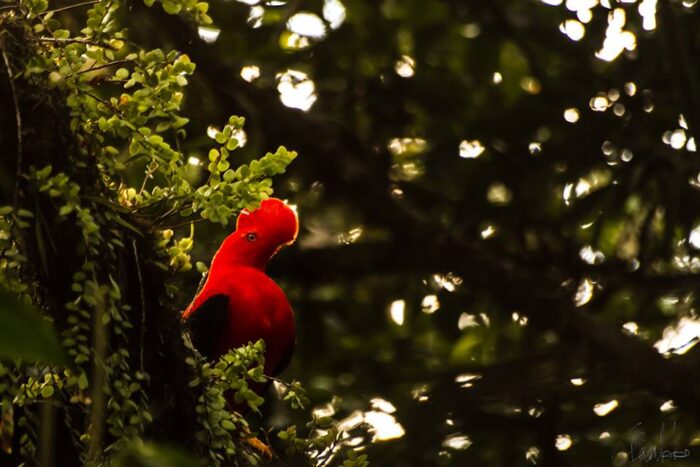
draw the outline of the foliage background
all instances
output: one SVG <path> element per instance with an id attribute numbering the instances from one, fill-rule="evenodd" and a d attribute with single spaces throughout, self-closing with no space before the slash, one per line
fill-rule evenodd
<path id="1" fill-rule="evenodd" d="M 694 138 L 700 117 L 697 57 L 700 35 L 695 1 L 475 1 L 212 1 L 209 12 L 216 22 L 203 30 L 187 20 L 135 2 L 120 12 L 135 43 L 183 51 L 198 65 L 182 108 L 191 121 L 181 152 L 206 161 L 207 128 L 235 114 L 246 117 L 246 144 L 235 152 L 236 162 L 246 162 L 282 144 L 302 154 L 275 184 L 275 194 L 297 204 L 303 226 L 296 246 L 275 258 L 268 272 L 281 282 L 296 310 L 299 333 L 297 352 L 287 375 L 303 381 L 316 408 L 349 423 L 363 418 L 385 438 L 366 447 L 373 465 L 622 465 L 631 460 L 630 446 L 692 450 L 682 465 L 698 465 L 698 426 L 696 276 L 698 268 L 698 162 Z M 197 223 L 192 260 L 207 262 L 228 230 L 214 224 Z M 301 419 L 269 398 L 264 424 L 281 427 Z M 178 276 L 182 307 L 193 294 L 200 276 L 196 269 Z M 310 13 L 324 19 L 317 38 L 307 25 L 293 33 L 295 14 Z M 193 184 L 206 179 L 204 168 L 191 167 Z M 182 226 L 175 237 L 187 237 L 190 226 Z"/>

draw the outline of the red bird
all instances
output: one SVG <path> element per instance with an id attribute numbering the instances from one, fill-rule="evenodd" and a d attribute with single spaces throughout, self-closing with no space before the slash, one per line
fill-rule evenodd
<path id="1" fill-rule="evenodd" d="M 274 377 L 285 369 L 291 359 L 295 343 L 295 325 L 293 311 L 283 291 L 265 272 L 266 264 L 281 248 L 294 242 L 299 226 L 296 214 L 287 204 L 277 198 L 270 198 L 263 201 L 258 209 L 251 211 L 243 210 L 238 217 L 235 231 L 226 238 L 214 257 L 204 286 L 184 313 L 183 318 L 190 331 L 193 344 L 207 359 L 214 360 L 231 349 L 262 339 L 266 343 L 264 374 Z"/>

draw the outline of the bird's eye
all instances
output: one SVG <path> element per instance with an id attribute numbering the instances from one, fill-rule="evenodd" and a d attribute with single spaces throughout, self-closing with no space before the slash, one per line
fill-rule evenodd
<path id="1" fill-rule="evenodd" d="M 255 241 L 257 239 L 257 235 L 254 233 L 249 233 L 246 235 L 246 239 L 251 242 Z"/>

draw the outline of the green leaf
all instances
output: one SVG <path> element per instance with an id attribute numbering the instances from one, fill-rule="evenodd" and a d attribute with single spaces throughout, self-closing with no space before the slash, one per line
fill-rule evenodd
<path id="1" fill-rule="evenodd" d="M 55 71 L 53 71 L 49 74 L 49 78 L 50 82 L 54 83 L 54 84 L 59 82 L 63 80 L 63 76 L 59 73 Z"/>
<path id="2" fill-rule="evenodd" d="M 176 448 L 159 444 L 145 443 L 139 439 L 134 441 L 120 452 L 113 465 L 117 467 L 193 467 L 204 465 L 188 453 Z"/>
<path id="3" fill-rule="evenodd" d="M 44 398 L 50 398 L 54 393 L 54 387 L 50 385 L 47 385 L 41 389 L 41 396 Z"/>
<path id="4" fill-rule="evenodd" d="M 186 125 L 189 121 L 189 119 L 184 117 L 179 117 L 179 116 L 173 118 L 173 122 L 172 124 L 173 128 L 180 128 Z"/>
<path id="5" fill-rule="evenodd" d="M 165 11 L 169 14 L 175 14 L 179 13 L 182 7 L 181 4 L 165 0 L 162 4 L 164 11 Z"/>
<path id="6" fill-rule="evenodd" d="M 36 173 L 37 178 L 41 180 L 47 179 L 50 174 L 52 169 L 52 165 L 47 165 Z"/>
<path id="7" fill-rule="evenodd" d="M 35 361 L 53 364 L 63 364 L 67 362 L 57 334 L 52 324 L 43 319 L 34 307 L 19 300 L 6 290 L 0 288 L 0 358 L 17 358 L 31 362 Z"/>
<path id="8" fill-rule="evenodd" d="M 226 149 L 231 151 L 236 149 L 237 148 L 239 143 L 237 139 L 235 138 L 230 138 L 226 144 Z"/>
<path id="9" fill-rule="evenodd" d="M 196 269 L 201 273 L 206 273 L 208 270 L 208 268 L 206 264 L 200 261 L 197 261 L 196 264 Z"/>
<path id="10" fill-rule="evenodd" d="M 234 180 L 235 176 L 235 171 L 232 169 L 227 169 L 223 176 L 225 182 L 231 182 Z"/>
<path id="11" fill-rule="evenodd" d="M 156 128 L 156 132 L 163 132 L 167 130 L 171 127 L 171 123 L 169 122 L 161 122 L 157 124 Z"/>
<path id="12" fill-rule="evenodd" d="M 225 429 L 231 431 L 235 429 L 235 425 L 229 420 L 225 419 L 221 421 L 221 426 Z"/>
<path id="13" fill-rule="evenodd" d="M 53 36 L 56 38 L 62 39 L 66 39 L 70 37 L 70 33 L 71 32 L 66 29 L 59 29 L 53 32 Z"/>

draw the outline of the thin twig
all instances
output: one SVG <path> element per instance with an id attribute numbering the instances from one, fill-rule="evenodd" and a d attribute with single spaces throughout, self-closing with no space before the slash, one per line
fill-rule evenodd
<path id="1" fill-rule="evenodd" d="M 206 219 L 202 218 L 199 218 L 195 219 L 184 222 L 170 226 L 165 226 L 164 229 L 175 229 L 189 224 L 193 224 L 205 221 Z"/>
<path id="2" fill-rule="evenodd" d="M 270 381 L 276 382 L 280 384 L 281 384 L 288 389 L 292 389 L 293 385 L 292 384 L 285 381 L 276 377 L 269 376 L 267 375 L 263 375 L 263 377 Z"/>
<path id="3" fill-rule="evenodd" d="M 167 211 L 155 219 L 154 224 L 158 224 L 173 214 L 173 213 L 182 211 L 185 207 L 184 205 L 178 207 L 178 200 L 175 200 L 175 202 L 173 206 Z"/>
<path id="4" fill-rule="evenodd" d="M 118 48 L 107 43 L 96 41 L 89 40 L 76 37 L 71 38 L 39 37 L 36 39 L 42 42 L 69 43 L 77 43 L 97 46 L 114 50 L 119 50 Z M 121 41 L 135 48 L 139 47 L 138 43 L 122 38 Z"/>
<path id="5" fill-rule="evenodd" d="M 141 305 L 141 317 L 140 340 L 140 354 L 139 359 L 141 372 L 144 373 L 144 348 L 145 326 L 146 319 L 145 312 L 146 314 L 145 293 L 139 257 L 136 242 L 136 240 L 132 240 L 133 251 L 140 291 Z"/>
<path id="6" fill-rule="evenodd" d="M 95 71 L 119 64 L 132 63 L 136 63 L 132 60 L 128 60 L 124 59 L 122 60 L 118 60 L 101 65 L 96 67 L 92 67 L 84 70 L 79 71 L 73 74 L 74 75 L 78 75 Z"/>
<path id="7" fill-rule="evenodd" d="M 22 164 L 23 147 L 22 136 L 22 122 L 19 104 L 16 89 L 14 82 L 14 77 L 12 72 L 10 63 L 3 40 L 4 39 L 0 38 L 0 51 L 2 55 L 4 64 L 6 68 L 15 111 L 17 148 L 17 156 L 14 193 L 14 207 L 16 208 L 18 204 L 18 200 L 20 183 L 20 179 Z"/>
<path id="8" fill-rule="evenodd" d="M 160 164 L 156 161 L 155 165 L 153 167 L 149 167 L 146 173 L 146 174 L 139 191 L 138 194 L 140 197 L 145 189 L 147 182 L 158 169 L 159 167 L 160 169 Z"/>
<path id="9" fill-rule="evenodd" d="M 85 94 L 92 98 L 108 107 L 116 113 L 117 115 L 122 116 L 122 115 L 121 111 L 117 108 L 110 102 L 103 99 L 89 92 L 85 92 Z"/>
<path id="10" fill-rule="evenodd" d="M 40 16 L 49 14 L 50 13 L 56 13 L 68 10 L 75 8 L 79 8 L 79 7 L 92 5 L 100 3 L 101 0 L 91 0 L 83 2 L 74 4 L 52 10 L 48 10 L 40 14 Z"/>
<path id="11" fill-rule="evenodd" d="M 76 43 L 88 45 L 92 45 L 105 48 L 109 48 L 114 50 L 118 50 L 117 49 L 107 44 L 100 43 L 100 42 L 83 39 L 75 38 L 64 38 L 44 37 L 40 37 L 37 39 L 41 42 L 66 43 Z"/>
<path id="12" fill-rule="evenodd" d="M 113 79 L 101 77 L 98 77 L 91 79 L 87 82 L 91 84 L 100 85 L 105 83 L 124 84 L 129 81 L 125 80 Z"/>

